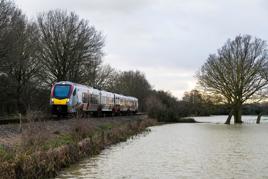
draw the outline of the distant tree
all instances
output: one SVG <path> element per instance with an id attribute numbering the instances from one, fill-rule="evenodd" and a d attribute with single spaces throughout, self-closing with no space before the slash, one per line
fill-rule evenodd
<path id="1" fill-rule="evenodd" d="M 183 101 L 188 103 L 189 105 L 189 109 L 188 109 L 191 114 L 196 116 L 205 115 L 209 115 L 208 107 L 211 103 L 209 99 L 205 99 L 204 95 L 199 91 L 195 89 L 189 92 L 185 92 L 183 97 L 182 100 Z"/>
<path id="2" fill-rule="evenodd" d="M 221 95 L 217 95 L 209 93 L 200 89 L 193 89 L 193 90 L 185 92 L 183 97 L 182 100 L 188 104 L 188 111 L 191 115 L 200 116 L 206 116 L 214 114 L 221 114 L 221 115 L 225 113 L 224 108 L 225 108 L 225 104 L 223 104 L 223 100 Z"/>
<path id="3" fill-rule="evenodd" d="M 195 104 L 195 103 L 197 104 L 202 103 L 203 99 L 204 100 L 201 93 L 197 90 L 193 89 L 195 90 L 191 90 L 190 92 L 185 92 L 182 100 L 187 102 Z"/>
<path id="4" fill-rule="evenodd" d="M 69 13 L 59 10 L 54 10 L 44 13 L 38 16 L 38 24 L 40 31 L 40 39 L 41 45 L 40 52 L 40 56 L 44 69 L 43 68 L 44 79 L 47 79 L 47 83 L 50 84 L 56 81 L 68 80 L 79 83 L 85 83 L 92 80 L 88 78 L 92 72 L 96 69 L 101 62 L 101 56 L 103 55 L 102 48 L 104 45 L 104 40 L 102 34 L 95 29 L 94 26 L 89 25 L 88 21 L 81 19 L 73 12 Z"/>
<path id="5" fill-rule="evenodd" d="M 151 87 L 144 74 L 139 71 L 128 71 L 124 72 L 121 72 L 115 79 L 113 86 L 109 87 L 111 91 L 112 91 L 126 95 L 133 96 L 137 97 L 139 100 L 139 110 L 144 111 L 145 111 L 145 98 L 149 96 L 151 89 Z"/>
<path id="6" fill-rule="evenodd" d="M 241 116 L 241 108 L 243 103 L 250 99 L 257 92 L 261 90 L 268 84 L 267 80 L 267 54 L 266 45 L 265 41 L 257 38 L 253 38 L 249 35 L 239 35 L 233 40 L 228 40 L 224 46 L 218 50 L 218 53 L 209 56 L 206 62 L 202 67 L 198 75 L 199 82 L 205 89 L 216 94 L 220 94 L 225 98 L 225 102 L 229 104 L 231 108 L 231 114 L 229 115 L 234 115 L 234 123 L 242 123 Z M 230 118 L 226 119 L 226 124 L 230 124 Z"/>

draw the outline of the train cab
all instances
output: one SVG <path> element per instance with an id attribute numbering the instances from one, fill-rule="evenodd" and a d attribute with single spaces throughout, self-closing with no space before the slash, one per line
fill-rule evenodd
<path id="1" fill-rule="evenodd" d="M 71 107 L 73 102 L 74 103 L 75 103 L 77 95 L 76 89 L 75 89 L 73 84 L 69 82 L 61 82 L 54 84 L 51 90 L 51 97 L 50 101 L 52 114 L 66 114 L 72 112 L 73 112 Z"/>

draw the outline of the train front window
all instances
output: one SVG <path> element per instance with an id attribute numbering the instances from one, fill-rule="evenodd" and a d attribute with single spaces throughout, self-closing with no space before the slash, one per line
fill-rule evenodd
<path id="1" fill-rule="evenodd" d="M 61 99 L 66 98 L 70 97 L 69 96 L 70 89 L 70 85 L 56 85 L 54 88 L 54 97 L 57 98 Z"/>

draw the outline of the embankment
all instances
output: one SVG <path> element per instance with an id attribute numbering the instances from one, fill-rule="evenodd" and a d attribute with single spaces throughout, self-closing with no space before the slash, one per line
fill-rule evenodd
<path id="1" fill-rule="evenodd" d="M 75 119 L 60 121 L 53 121 L 23 124 L 22 133 L 17 133 L 15 137 L 13 135 L 12 142 L 16 137 L 17 141 L 16 143 L 8 142 L 8 139 L 0 145 L 0 178 L 48 178 L 56 176 L 58 171 L 78 161 L 87 156 L 98 154 L 101 150 L 110 145 L 126 140 L 126 139 L 143 131 L 148 127 L 153 125 L 157 122 L 145 116 L 133 116 L 131 117 L 108 118 L 94 119 Z"/>

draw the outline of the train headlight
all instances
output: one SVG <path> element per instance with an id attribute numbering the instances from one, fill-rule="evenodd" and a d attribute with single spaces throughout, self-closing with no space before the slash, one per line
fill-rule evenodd
<path id="1" fill-rule="evenodd" d="M 52 98 L 51 100 L 52 104 L 54 102 L 54 98 Z"/>
<path id="2" fill-rule="evenodd" d="M 69 99 L 66 99 L 67 104 L 69 101 Z"/>

